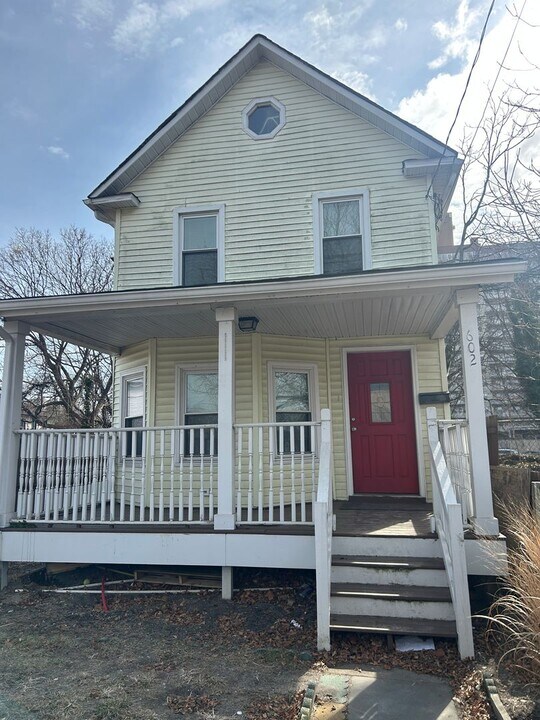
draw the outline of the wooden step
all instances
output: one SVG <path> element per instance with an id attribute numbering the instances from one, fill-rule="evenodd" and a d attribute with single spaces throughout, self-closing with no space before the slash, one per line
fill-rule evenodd
<path id="1" fill-rule="evenodd" d="M 347 597 L 366 598 L 393 601 L 428 602 L 451 602 L 451 596 L 449 588 L 445 587 L 424 587 L 408 585 L 379 585 L 356 583 L 332 583 L 331 588 L 331 595 L 337 597 Z"/>
<path id="2" fill-rule="evenodd" d="M 446 620 L 430 620 L 414 618 L 406 618 L 363 616 L 331 615 L 330 626 L 331 631 L 396 635 L 406 635 L 442 637 L 457 637 L 455 622 Z"/>
<path id="3" fill-rule="evenodd" d="M 380 569 L 395 570 L 432 569 L 444 569 L 444 562 L 442 558 L 430 557 L 382 557 L 366 556 L 344 555 L 336 555 L 332 557 L 332 566 L 344 566 L 374 568 Z"/>

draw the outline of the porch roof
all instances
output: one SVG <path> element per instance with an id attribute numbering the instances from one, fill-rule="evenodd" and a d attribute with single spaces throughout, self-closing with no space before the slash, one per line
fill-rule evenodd
<path id="1" fill-rule="evenodd" d="M 254 315 L 259 318 L 259 331 L 267 334 L 314 337 L 349 337 L 405 335 L 443 337 L 456 321 L 454 297 L 457 290 L 488 284 L 509 283 L 527 267 L 524 261 L 505 259 L 479 263 L 466 263 L 371 271 L 345 276 L 314 276 L 252 282 L 229 283 L 200 287 L 177 287 L 5 300 L 0 302 L 0 315 L 6 321 L 19 321 L 27 324 L 31 330 L 87 347 L 114 354 L 120 353 L 123 348 L 151 337 L 199 337 L 217 335 L 216 308 L 235 306 L 239 316 Z"/>

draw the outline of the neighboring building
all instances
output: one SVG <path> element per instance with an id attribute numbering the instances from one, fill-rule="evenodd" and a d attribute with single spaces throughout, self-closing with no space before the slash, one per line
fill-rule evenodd
<path id="1" fill-rule="evenodd" d="M 466 572 L 491 575 L 498 568 L 485 556 L 501 545 L 491 499 L 476 315 L 480 285 L 511 282 L 524 264 L 510 261 L 438 265 L 435 208 L 446 210 L 462 164 L 456 152 L 258 34 L 232 58 L 92 192 L 85 203 L 115 229 L 115 291 L 106 293 L 1 302 L 2 335 L 8 341 L 4 380 L 13 389 L 0 411 L 2 561 L 41 561 L 207 565 L 223 566 L 223 594 L 230 597 L 233 566 L 316 569 L 319 647 L 329 647 L 331 629 L 458 636 L 461 654 L 473 654 Z M 23 337 L 30 329 L 116 355 L 113 429 L 11 433 L 19 424 Z M 470 428 L 450 423 L 443 339 L 459 318 L 465 350 L 466 406 Z M 443 432 L 451 483 L 438 445 L 438 429 Z M 429 520 L 432 499 L 435 513 L 433 533 Z"/>

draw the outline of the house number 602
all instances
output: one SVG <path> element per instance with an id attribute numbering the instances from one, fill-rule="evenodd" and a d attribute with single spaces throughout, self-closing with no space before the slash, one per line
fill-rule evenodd
<path id="1" fill-rule="evenodd" d="M 470 362 L 471 367 L 477 364 L 476 352 L 476 348 L 473 336 L 470 330 L 466 334 L 467 343 L 468 341 L 467 348 L 469 354 Z"/>

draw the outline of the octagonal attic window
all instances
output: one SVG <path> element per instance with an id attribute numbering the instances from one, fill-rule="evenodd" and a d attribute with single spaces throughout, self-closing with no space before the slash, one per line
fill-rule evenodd
<path id="1" fill-rule="evenodd" d="M 259 98 L 252 100 L 242 113 L 244 130 L 251 138 L 259 140 L 273 138 L 281 129 L 285 123 L 285 109 L 284 105 L 274 98 L 270 97 L 268 98 Z"/>

